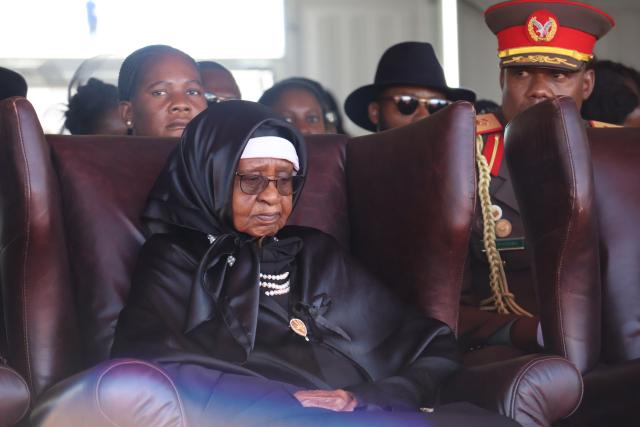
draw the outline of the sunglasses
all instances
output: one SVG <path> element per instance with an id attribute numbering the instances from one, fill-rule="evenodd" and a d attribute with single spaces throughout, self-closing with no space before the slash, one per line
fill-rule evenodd
<path id="1" fill-rule="evenodd" d="M 424 106 L 430 114 L 432 114 L 453 103 L 447 99 L 417 97 L 412 95 L 397 95 L 395 96 L 384 97 L 380 100 L 386 100 L 386 99 L 394 101 L 397 110 L 403 115 L 410 115 L 414 114 L 420 104 Z"/>
<path id="2" fill-rule="evenodd" d="M 240 98 L 235 97 L 222 97 L 210 92 L 204 92 L 204 97 L 208 105 L 216 104 L 222 102 L 232 100 L 236 100 Z"/>
<path id="3" fill-rule="evenodd" d="M 241 174 L 237 172 L 234 174 L 239 177 L 240 183 L 240 188 L 243 193 L 250 195 L 257 195 L 266 189 L 270 182 L 274 182 L 278 193 L 283 196 L 288 196 L 299 189 L 304 180 L 304 176 L 298 175 L 294 175 L 285 177 L 281 177 L 273 179 L 257 174 Z"/>

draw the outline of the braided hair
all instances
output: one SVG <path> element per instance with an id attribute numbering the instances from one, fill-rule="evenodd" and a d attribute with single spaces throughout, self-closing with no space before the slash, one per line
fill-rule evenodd
<path id="1" fill-rule="evenodd" d="M 90 78 L 86 84 L 78 87 L 77 92 L 69 101 L 68 108 L 65 114 L 65 121 L 64 125 L 72 135 L 82 135 L 95 134 L 102 120 L 107 113 L 118 107 L 118 97 L 117 88 L 113 85 L 104 82 L 95 78 Z"/>
<path id="2" fill-rule="evenodd" d="M 0 100 L 15 96 L 19 96 L 26 97 L 27 93 L 27 84 L 23 76 L 12 70 L 6 68 L 0 67 Z"/>
<path id="3" fill-rule="evenodd" d="M 139 84 L 141 71 L 148 62 L 150 60 L 162 55 L 169 54 L 177 54 L 182 56 L 193 64 L 194 68 L 198 69 L 196 61 L 190 56 L 182 51 L 167 45 L 149 45 L 135 51 L 126 57 L 120 68 L 118 80 L 118 95 L 120 101 L 130 101 Z"/>

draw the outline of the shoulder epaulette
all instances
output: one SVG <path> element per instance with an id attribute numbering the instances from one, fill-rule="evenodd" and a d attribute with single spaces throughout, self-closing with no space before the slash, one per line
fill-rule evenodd
<path id="1" fill-rule="evenodd" d="M 497 116 L 493 113 L 488 113 L 484 114 L 476 115 L 476 135 L 484 135 L 489 133 L 493 133 L 502 131 L 504 127 L 501 123 Z"/>
<path id="2" fill-rule="evenodd" d="M 589 120 L 591 121 L 588 121 L 589 126 L 595 128 L 618 128 L 623 126 L 615 124 L 610 123 L 593 120 Z"/>

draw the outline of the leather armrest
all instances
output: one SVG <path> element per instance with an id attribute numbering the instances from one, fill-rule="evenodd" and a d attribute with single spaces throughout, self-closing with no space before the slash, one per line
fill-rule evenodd
<path id="1" fill-rule="evenodd" d="M 31 417 L 31 426 L 41 426 L 54 427 L 58 426 L 77 427 L 90 425 L 94 427 L 112 427 L 116 425 L 124 427 L 185 427 L 187 422 L 182 403 L 174 384 L 161 367 L 149 362 L 132 359 L 118 359 L 107 361 L 64 380 L 45 392 L 34 406 Z"/>
<path id="2" fill-rule="evenodd" d="M 27 384 L 23 378 L 14 370 L 0 362 L 0 427 L 6 427 L 14 425 L 24 417 L 28 410 L 30 405 L 30 392 Z"/>
<path id="3" fill-rule="evenodd" d="M 567 417 L 575 411 L 581 402 L 583 391 L 583 385 L 580 373 L 572 363 L 560 356 L 545 356 L 537 354 L 524 356 L 495 363 L 463 369 L 452 377 L 443 387 L 441 398 L 444 403 L 465 400 L 490 410 L 496 411 L 515 420 L 524 426 L 548 426 L 560 419 Z"/>

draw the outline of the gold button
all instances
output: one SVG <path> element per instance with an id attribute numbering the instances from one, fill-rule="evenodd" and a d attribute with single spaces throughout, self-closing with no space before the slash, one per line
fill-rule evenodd
<path id="1" fill-rule="evenodd" d="M 496 222 L 495 227 L 496 236 L 500 238 L 504 238 L 509 236 L 511 234 L 512 230 L 512 224 L 506 219 L 501 219 Z"/>

